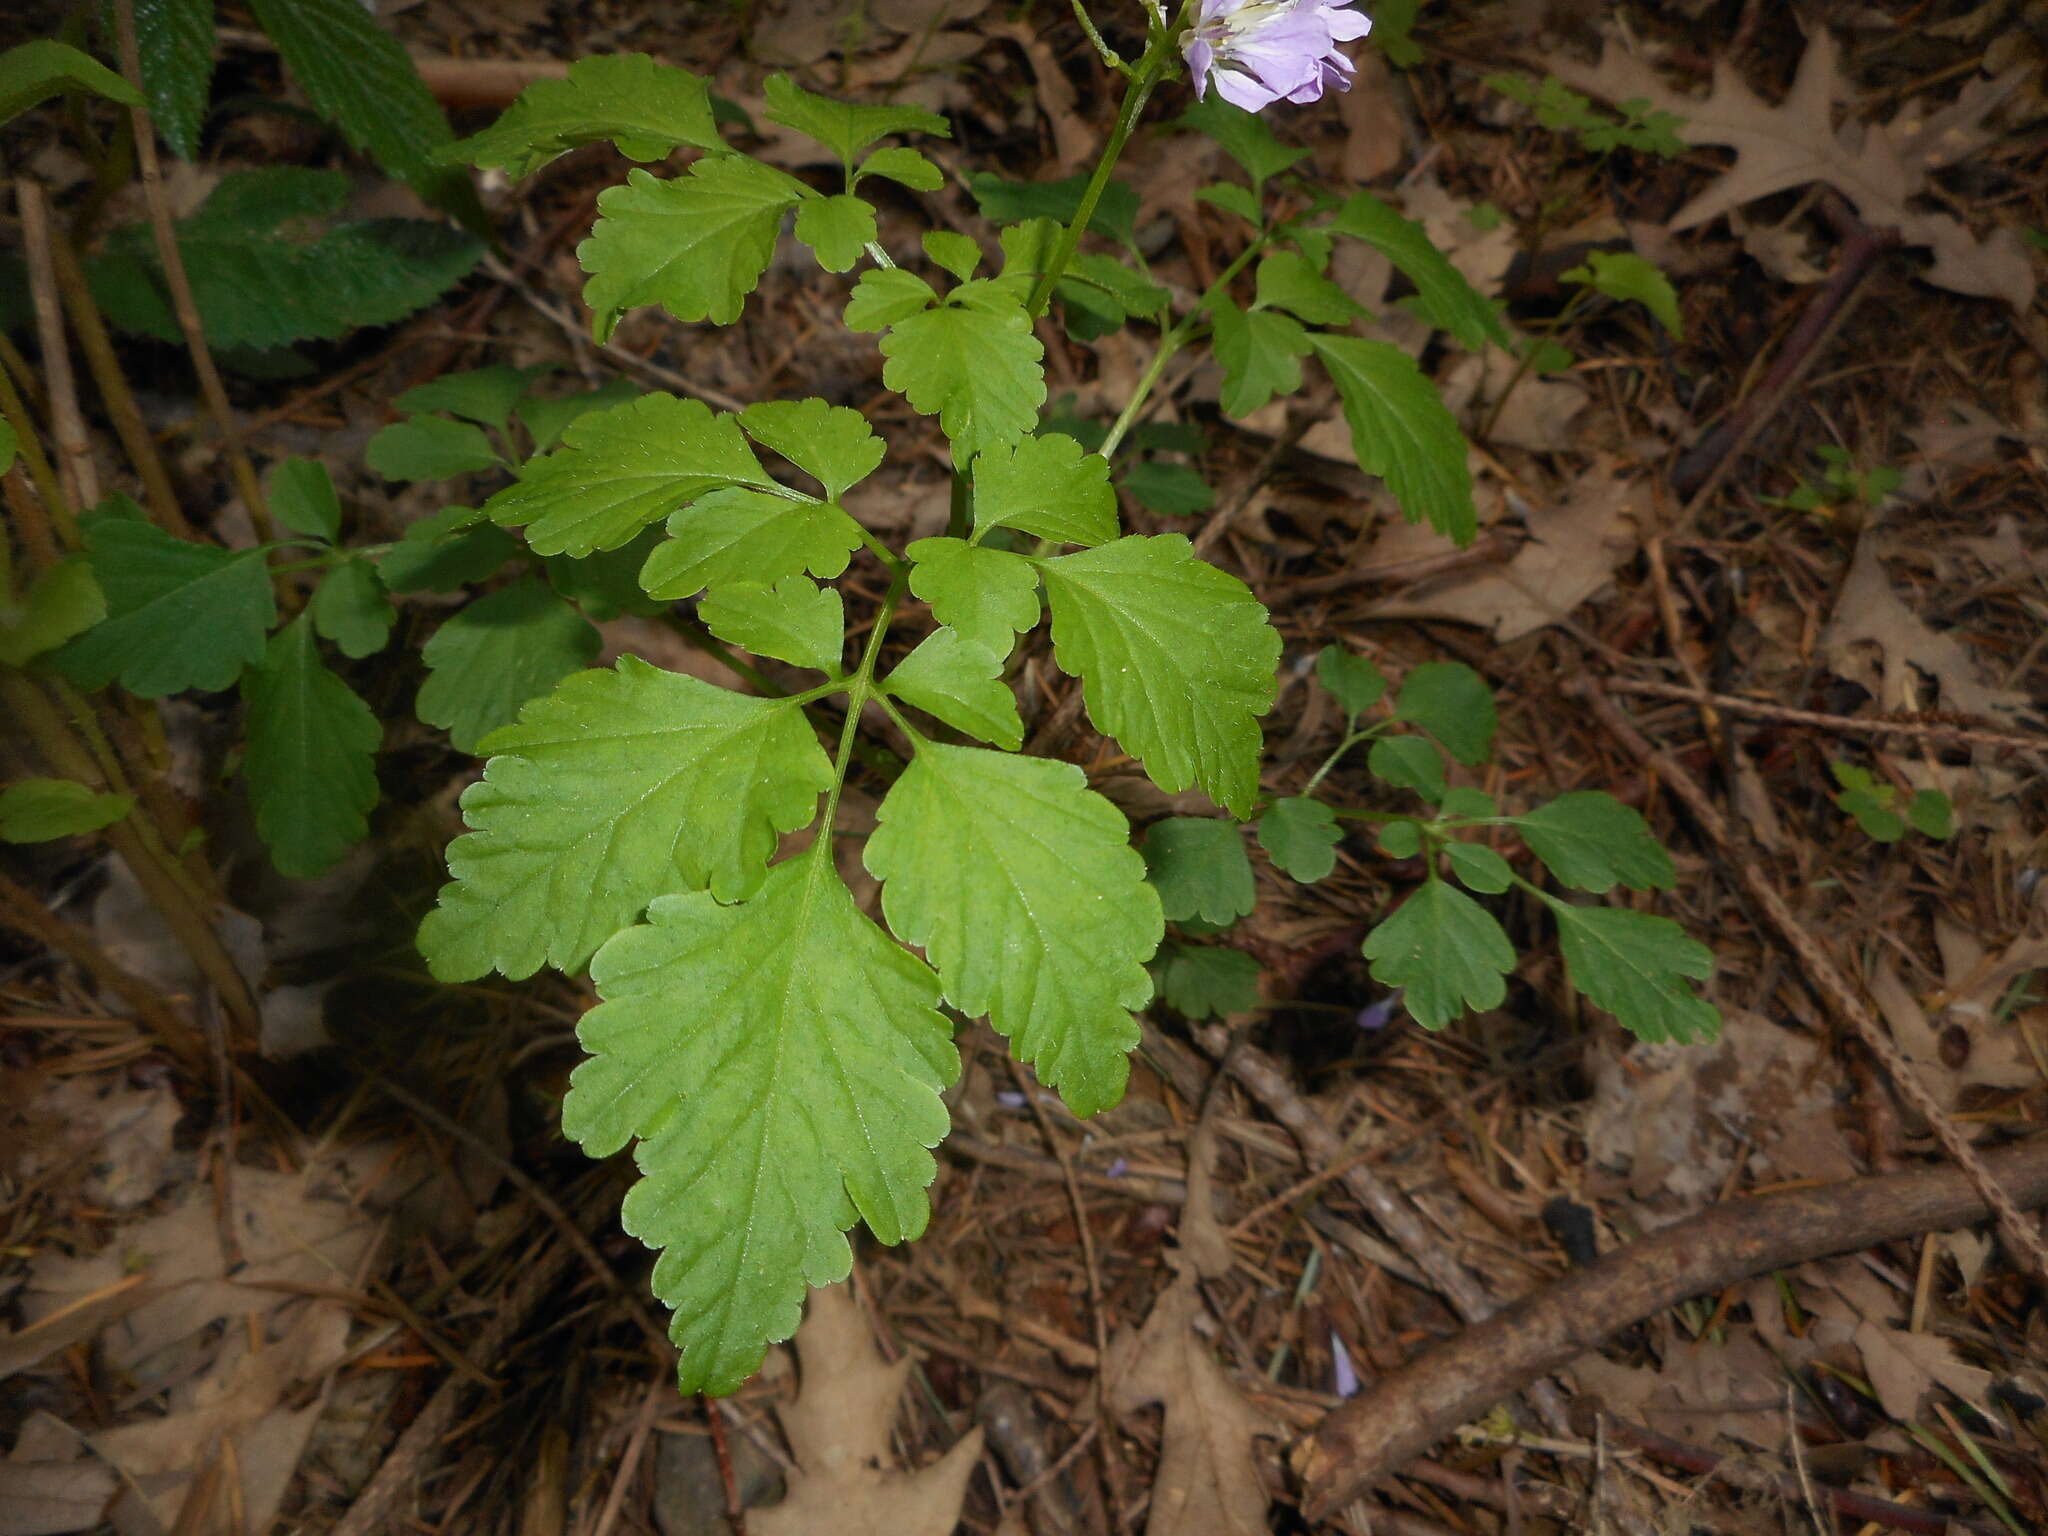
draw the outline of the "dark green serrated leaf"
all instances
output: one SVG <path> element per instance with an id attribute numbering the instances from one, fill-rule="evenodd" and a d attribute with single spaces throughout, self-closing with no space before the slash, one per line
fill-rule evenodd
<path id="1" fill-rule="evenodd" d="M 737 155 L 700 159 L 682 176 L 664 180 L 636 168 L 625 183 L 599 194 L 599 220 L 577 254 L 590 278 L 584 290 L 599 341 L 608 340 L 626 310 L 657 303 L 678 320 L 726 325 L 735 320 L 768 266 L 784 213 L 811 194 L 804 184 L 757 161 Z"/>
<path id="2" fill-rule="evenodd" d="M 1179 125 L 1201 133 L 1216 141 L 1253 179 L 1255 186 L 1262 187 L 1265 181 L 1294 165 L 1310 152 L 1305 148 L 1280 144 L 1262 117 L 1223 101 L 1219 95 L 1212 94 L 1183 112 Z"/>
<path id="3" fill-rule="evenodd" d="M 1484 894 L 1498 894 L 1507 890 L 1513 882 L 1513 872 L 1506 859 L 1487 845 L 1454 839 L 1445 846 L 1445 852 L 1453 873 L 1458 880 L 1469 889 Z"/>
<path id="4" fill-rule="evenodd" d="M 1256 880 L 1239 826 L 1225 819 L 1174 817 L 1157 822 L 1147 831 L 1142 850 L 1148 877 L 1158 892 L 1166 919 L 1177 922 L 1192 919 L 1224 926 L 1251 912 L 1256 904 Z"/>
<path id="5" fill-rule="evenodd" d="M 183 160 L 196 160 L 199 150 L 199 134 L 207 108 L 214 65 L 215 31 L 212 0 L 134 0 L 133 16 L 143 90 L 155 128 Z M 112 12 L 112 2 L 108 0 L 102 15 Z"/>
<path id="6" fill-rule="evenodd" d="M 968 187 L 983 215 L 999 224 L 1018 224 L 1041 218 L 1067 224 L 1077 215 L 1088 178 L 1085 173 L 1051 182 L 1015 182 L 985 171 L 969 175 Z M 1088 223 L 1090 231 L 1127 246 L 1133 241 L 1139 200 L 1135 190 L 1127 183 L 1113 178 L 1106 184 Z"/>
<path id="7" fill-rule="evenodd" d="M 601 635 L 580 613 L 536 578 L 526 577 L 467 606 L 447 620 L 420 651 L 428 676 L 419 691 L 415 710 L 422 721 L 445 729 L 456 749 L 472 753 L 489 733 L 516 720 L 524 706 L 594 660 L 602 646 Z"/>
<path id="8" fill-rule="evenodd" d="M 945 119 L 923 109 L 907 106 L 854 104 L 831 100 L 798 87 L 785 75 L 772 75 L 764 83 L 768 120 L 790 127 L 826 146 L 849 169 L 857 155 L 876 141 L 891 134 L 913 132 L 950 139 L 950 126 Z"/>
<path id="9" fill-rule="evenodd" d="M 266 492 L 269 508 L 278 523 L 289 530 L 330 542 L 339 537 L 341 518 L 340 502 L 324 463 L 297 457 L 284 459 L 272 469 Z"/>
<path id="10" fill-rule="evenodd" d="M 1188 517 L 1208 511 L 1215 503 L 1215 491 L 1192 466 L 1147 459 L 1132 465 L 1123 472 L 1123 488 L 1147 510 L 1163 516 Z"/>
<path id="11" fill-rule="evenodd" d="M 1368 754 L 1368 771 L 1393 787 L 1408 789 L 1435 803 L 1445 793 L 1445 772 L 1439 750 L 1428 741 L 1412 736 L 1388 736 L 1374 740 Z"/>
<path id="12" fill-rule="evenodd" d="M 1573 791 L 1513 821 L 1527 845 L 1563 885 L 1603 895 L 1618 883 L 1632 890 L 1669 889 L 1676 883 L 1673 863 L 1640 814 L 1603 791 Z"/>
<path id="13" fill-rule="evenodd" d="M 1256 276 L 1256 303 L 1262 308 L 1277 307 L 1310 324 L 1342 326 L 1364 314 L 1365 309 L 1298 252 L 1280 250 L 1271 252 L 1261 259 Z"/>
<path id="14" fill-rule="evenodd" d="M 582 416 L 639 398 L 645 391 L 630 379 L 615 378 L 593 390 L 562 396 L 543 397 L 527 396 L 516 405 L 515 414 L 531 434 L 535 452 L 543 452 L 555 446 L 570 424 Z"/>
<path id="15" fill-rule="evenodd" d="M 310 878 L 325 872 L 368 833 L 367 815 L 379 796 L 374 764 L 383 729 L 369 706 L 319 660 L 310 617 L 301 615 L 270 640 L 261 663 L 246 674 L 241 690 L 247 707 L 247 747 L 242 764 L 259 833 L 278 871 L 292 878 Z"/>
<path id="16" fill-rule="evenodd" d="M 1174 943 L 1164 948 L 1152 966 L 1160 995 L 1170 1008 L 1193 1020 L 1250 1012 L 1261 1004 L 1260 982 L 1263 968 L 1253 956 L 1229 946 L 1198 946 Z"/>
<path id="17" fill-rule="evenodd" d="M 1587 262 L 1562 273 L 1559 281 L 1586 285 L 1609 298 L 1642 303 L 1674 340 L 1684 340 L 1684 328 L 1676 292 L 1668 278 L 1656 265 L 1635 252 L 1595 250 L 1588 253 Z"/>
<path id="18" fill-rule="evenodd" d="M 90 568 L 106 603 L 107 618 L 50 655 L 50 664 L 80 686 L 95 689 L 117 680 L 132 693 L 153 698 L 192 689 L 211 692 L 231 687 L 244 668 L 263 660 L 265 636 L 277 615 L 268 572 L 261 550 L 234 551 L 182 541 L 148 523 L 109 518 L 94 526 L 89 541 Z"/>
<path id="19" fill-rule="evenodd" d="M 1687 980 L 1703 980 L 1714 974 L 1714 954 L 1669 919 L 1621 908 L 1573 905 L 1545 895 L 1545 901 L 1558 922 L 1561 948 L 1573 986 L 1640 1038 L 1650 1042 L 1708 1043 L 1718 1038 L 1722 1024 L 1718 1010 L 1687 985 Z"/>
<path id="20" fill-rule="evenodd" d="M 444 149 L 441 157 L 486 167 L 500 167 L 521 178 L 576 146 L 608 138 L 628 158 L 644 162 L 659 160 L 683 144 L 712 152 L 722 149 L 705 82 L 691 72 L 658 62 L 643 53 L 585 57 L 571 64 L 565 78 L 530 84 L 489 129 Z"/>
<path id="21" fill-rule="evenodd" d="M 497 364 L 474 370 L 447 374 L 403 392 L 393 403 L 398 411 L 416 414 L 444 412 L 502 432 L 506 428 L 515 407 L 536 379 L 555 371 L 547 366 L 519 367 Z"/>
<path id="22" fill-rule="evenodd" d="M 307 609 L 317 633 L 334 643 L 344 655 L 357 660 L 384 649 L 397 616 L 375 567 L 367 559 L 351 556 L 325 573 Z"/>
<path id="23" fill-rule="evenodd" d="M 41 573 L 19 603 L 0 589 L 0 664 L 21 668 L 34 658 L 60 646 L 104 620 L 108 608 L 86 557 L 70 555 Z"/>
<path id="24" fill-rule="evenodd" d="M 1416 286 L 1423 312 L 1433 323 L 1451 332 L 1467 348 L 1480 352 L 1488 343 L 1509 346 L 1512 338 L 1492 305 L 1480 295 L 1434 244 L 1420 224 L 1405 217 L 1373 195 L 1361 192 L 1346 200 L 1329 227 L 1378 249 Z"/>
<path id="25" fill-rule="evenodd" d="M 544 557 L 543 563 L 550 583 L 561 596 L 577 604 L 592 621 L 605 624 L 623 614 L 659 619 L 665 605 L 650 597 L 640 585 L 639 576 L 653 551 L 666 541 L 660 528 L 649 528 L 625 545 L 579 558 L 564 556 Z"/>
<path id="26" fill-rule="evenodd" d="M 1237 183 L 1218 183 L 1200 188 L 1195 194 L 1197 200 L 1211 204 L 1237 216 L 1256 228 L 1263 225 L 1263 211 L 1258 195 L 1248 188 Z"/>
<path id="27" fill-rule="evenodd" d="M 1354 654 L 1339 646 L 1329 645 L 1319 652 L 1316 665 L 1318 680 L 1352 719 L 1374 706 L 1386 693 L 1389 683 L 1378 667 L 1368 658 Z"/>
<path id="28" fill-rule="evenodd" d="M 1465 438 L 1434 385 L 1405 353 L 1389 343 L 1318 333 L 1311 337 L 1316 352 L 1338 388 L 1360 467 L 1385 479 L 1410 521 L 1423 520 L 1461 545 L 1469 545 L 1476 534 L 1477 522 Z"/>
<path id="29" fill-rule="evenodd" d="M 495 526 L 473 526 L 473 520 L 483 514 L 471 508 L 451 507 L 409 526 L 401 539 L 378 555 L 378 571 L 386 587 L 397 594 L 416 591 L 451 592 L 494 575 L 520 548 L 511 536 Z"/>
<path id="30" fill-rule="evenodd" d="M 1460 762 L 1474 767 L 1488 761 L 1498 715 L 1491 691 L 1476 671 L 1461 662 L 1427 662 L 1412 668 L 1402 682 L 1394 718 L 1421 726 Z"/>
<path id="31" fill-rule="evenodd" d="M 1366 937 L 1362 950 L 1374 980 L 1404 989 L 1404 1007 L 1424 1028 L 1441 1029 L 1467 1008 L 1477 1011 L 1498 1007 L 1506 997 L 1505 975 L 1515 964 L 1515 952 L 1497 921 L 1471 898 L 1440 878 L 1432 877 Z"/>
<path id="32" fill-rule="evenodd" d="M 1285 797 L 1274 802 L 1255 826 L 1260 845 L 1277 868 L 1299 882 L 1314 883 L 1328 876 L 1335 867 L 1335 850 L 1343 836 L 1331 807 L 1309 797 Z"/>

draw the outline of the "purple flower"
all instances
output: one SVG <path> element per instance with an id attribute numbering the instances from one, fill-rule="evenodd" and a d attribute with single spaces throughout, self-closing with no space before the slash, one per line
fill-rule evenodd
<path id="1" fill-rule="evenodd" d="M 1202 0 L 1196 21 L 1182 39 L 1182 53 L 1193 75 L 1197 98 L 1204 98 L 1211 82 L 1226 102 L 1254 112 L 1282 99 L 1301 105 L 1318 100 L 1327 89 L 1349 90 L 1354 66 L 1336 45 L 1366 36 L 1372 24 L 1367 17 L 1335 0 Z"/>

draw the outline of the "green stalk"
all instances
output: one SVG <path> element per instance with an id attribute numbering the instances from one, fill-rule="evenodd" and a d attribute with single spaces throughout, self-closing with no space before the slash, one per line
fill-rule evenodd
<path id="1" fill-rule="evenodd" d="M 1111 176 L 1114 167 L 1153 92 L 1171 66 L 1173 44 L 1169 33 L 1156 33 L 1130 79 L 1115 125 L 1082 196 L 1076 215 L 1062 233 L 1026 304 L 1027 311 L 1034 319 L 1046 312 L 1054 287 L 1067 270 Z"/>
<path id="2" fill-rule="evenodd" d="M 817 856 L 828 859 L 836 813 L 856 744 L 863 708 L 874 692 L 873 682 L 881 648 L 895 609 L 907 584 L 907 570 L 896 571 L 883 599 L 856 670 L 848 680 L 846 714 L 834 763 L 834 775 L 814 849 L 825 850 Z"/>

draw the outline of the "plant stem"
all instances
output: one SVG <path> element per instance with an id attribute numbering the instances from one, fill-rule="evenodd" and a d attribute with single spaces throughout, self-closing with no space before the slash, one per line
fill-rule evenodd
<path id="1" fill-rule="evenodd" d="M 834 775 L 814 849 L 825 850 L 817 856 L 829 860 L 835 818 L 858 737 L 861 715 L 868 699 L 874 695 L 873 682 L 883 641 L 896 607 L 907 584 L 907 570 L 895 573 L 883 598 L 858 665 L 848 682 L 846 714 L 834 763 Z"/>
<path id="2" fill-rule="evenodd" d="M 1162 335 L 1158 350 L 1097 452 L 1107 459 L 1112 456 L 1138 418 L 1149 395 L 1162 375 L 1167 362 L 1191 337 L 1211 305 L 1226 295 L 1230 284 L 1272 239 L 1262 232 L 1218 276 L 1177 324 Z"/>
<path id="3" fill-rule="evenodd" d="M 145 107 L 130 108 L 139 165 L 157 248 L 172 305 L 209 410 L 219 429 L 233 478 L 247 508 L 259 542 L 274 542 L 277 536 L 260 483 L 245 448 L 239 427 L 206 339 L 178 242 L 163 182 L 153 126 Z M 134 14 L 134 0 L 115 0 L 116 22 L 123 76 L 139 91 L 144 90 Z"/>
<path id="4" fill-rule="evenodd" d="M 1490 437 L 1498 422 L 1511 395 L 1529 371 L 1537 354 L 1537 346 L 1533 344 L 1524 349 L 1517 362 L 1516 368 L 1489 412 L 1480 434 L 1481 440 Z M 1582 287 L 1576 291 L 1552 323 L 1550 329 L 1553 334 L 1562 329 L 1583 301 L 1593 290 L 1589 287 Z"/>
<path id="5" fill-rule="evenodd" d="M 99 501 L 99 485 L 91 445 L 77 401 L 71 361 L 57 291 L 48 208 L 41 185 L 23 175 L 14 182 L 45 386 L 50 430 L 58 452 L 58 471 L 68 506 L 86 507 Z M 67 532 L 66 543 L 75 547 L 75 529 L 63 530 Z"/>
<path id="6" fill-rule="evenodd" d="M 1026 304 L 1027 312 L 1034 320 L 1045 312 L 1056 284 L 1065 273 L 1090 222 L 1117 161 L 1152 94 L 1170 66 L 1171 40 L 1167 33 L 1156 34 L 1130 79 L 1116 123 L 1084 191 L 1075 215 L 1061 235 Z"/>
<path id="7" fill-rule="evenodd" d="M 31 387 L 31 378 L 26 361 L 4 337 L 0 336 L 0 392 L 0 415 L 16 433 L 18 451 L 46 507 L 61 508 L 67 516 L 71 509 L 64 504 L 60 485 L 52 465 L 43 451 L 34 418 L 22 393 L 16 387 L 15 376 L 19 375 L 23 389 Z"/>
<path id="8" fill-rule="evenodd" d="M 1106 66 L 1129 78 L 1133 69 L 1106 41 L 1097 29 L 1082 0 L 1072 0 L 1072 8 L 1080 24 Z"/>

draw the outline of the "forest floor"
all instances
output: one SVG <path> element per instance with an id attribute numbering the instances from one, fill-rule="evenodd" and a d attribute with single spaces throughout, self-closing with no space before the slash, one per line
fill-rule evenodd
<path id="1" fill-rule="evenodd" d="M 1479 669 L 1500 700 L 1500 751 L 1480 787 L 1509 800 L 1607 788 L 1644 811 L 1679 861 L 1663 910 L 1714 947 L 1719 1045 L 1643 1045 L 1573 997 L 1534 903 L 1501 909 L 1523 959 L 1502 1008 L 1431 1034 L 1383 1004 L 1358 942 L 1417 872 L 1353 837 L 1314 887 L 1261 870 L 1258 909 L 1219 940 L 1260 963 L 1258 1006 L 1211 1021 L 1154 1008 L 1125 1103 L 1083 1124 L 1013 1070 L 995 1036 L 970 1029 L 926 1237 L 898 1250 L 860 1243 L 850 1307 L 835 1299 L 733 1399 L 679 1399 L 640 1248 L 616 1223 L 628 1162 L 593 1163 L 559 1134 L 582 981 L 435 986 L 410 945 L 474 764 L 422 727 L 387 742 L 375 844 L 329 878 L 291 885 L 246 863 L 234 889 L 276 1059 L 201 1081 L 61 958 L 0 932 L 0 1287 L 18 1326 L 0 1347 L 0 1532 L 208 1530 L 710 1536 L 726 1531 L 1095 1533 L 2025 1531 L 2048 1529 L 2048 1280 L 1956 1177 L 1856 1204 L 1871 1177 L 1948 1169 L 1970 1145 L 2035 1209 L 2048 1196 L 2048 503 L 2048 311 L 2036 295 L 2048 222 L 2048 10 L 2037 0 L 1967 6 L 1659 0 L 1601 46 L 1594 4 L 1425 6 L 1419 64 L 1394 70 L 1367 46 L 1354 92 L 1275 119 L 1333 191 L 1368 185 L 1421 221 L 1467 276 L 1576 359 L 1542 378 L 1424 352 L 1473 437 L 1482 533 L 1467 552 L 1407 523 L 1355 461 L 1329 395 L 1232 423 L 1207 370 L 1172 373 L 1157 420 L 1195 425 L 1212 504 L 1180 518 L 1125 505 L 1133 528 L 1184 531 L 1271 607 L 1289 666 L 1268 729 L 1267 787 L 1298 787 L 1339 728 L 1305 663 L 1334 642 L 1402 667 L 1449 656 Z M 743 107 L 777 68 L 824 92 L 931 105 L 957 124 L 935 159 L 1032 181 L 1085 169 L 1116 110 L 1101 69 L 1066 8 L 951 0 L 792 0 L 780 9 L 420 0 L 391 19 L 466 132 L 549 62 L 637 49 L 702 72 Z M 510 256 L 411 321 L 320 352 L 314 377 L 234 386 L 259 456 L 316 455 L 389 537 L 449 494 L 384 486 L 362 463 L 404 389 L 491 361 L 760 399 L 820 394 L 898 429 L 869 341 L 837 330 L 834 278 L 778 262 L 737 326 L 716 332 L 638 313 L 602 351 L 587 340 L 574 249 L 621 164 L 606 148 L 484 190 Z M 1662 55 L 1662 83 L 1724 132 L 1672 159 L 1591 155 L 1482 82 L 1497 71 L 1620 91 L 1632 46 Z M 1139 137 L 1123 166 L 1160 279 L 1198 292 L 1228 256 L 1229 221 L 1188 194 L 1219 171 L 1200 142 Z M 178 954 L 105 867 L 56 854 L 7 868 L 169 997 L 194 994 Z M 1127 332 L 1085 351 L 1046 329 L 1052 390 L 1073 417 L 1108 420 L 1149 355 Z M 1683 335 L 1627 303 L 1565 304 L 1560 275 L 1597 251 L 1634 248 L 1672 277 Z M 189 204 L 223 166 L 333 160 L 333 143 L 304 122 L 249 116 L 172 179 Z M 1047 691 L 1036 737 L 1142 821 L 1176 808 Z M 916 533 L 942 529 L 949 494 L 936 440 L 898 443 L 864 510 Z M 1947 795 L 1955 833 L 1876 842 L 1838 803 L 1837 764 L 1868 775 L 1874 798 Z M 195 504 L 233 494 L 166 353 L 151 397 Z M 619 619 L 606 641 L 700 673 L 717 665 L 642 621 Z M 1742 1196 L 1804 1195 L 1754 1231 L 1714 1225 Z M 1361 265 L 1334 275 L 1401 326 L 1388 271 Z M 254 35 L 230 47 L 244 89 L 282 90 Z M 1494 1306 L 1528 1296 L 1524 1325 L 1456 1344 Z M 1500 1399 L 1443 1419 L 1463 1373 Z M 949 188 L 926 211 L 964 224 L 973 205 Z M 390 702 L 418 684 L 396 665 L 371 682 Z M 203 752 L 210 722 L 195 709 L 172 724 Z M 1547 1325 L 1579 1342 L 1555 1360 L 1532 1337 Z"/>

